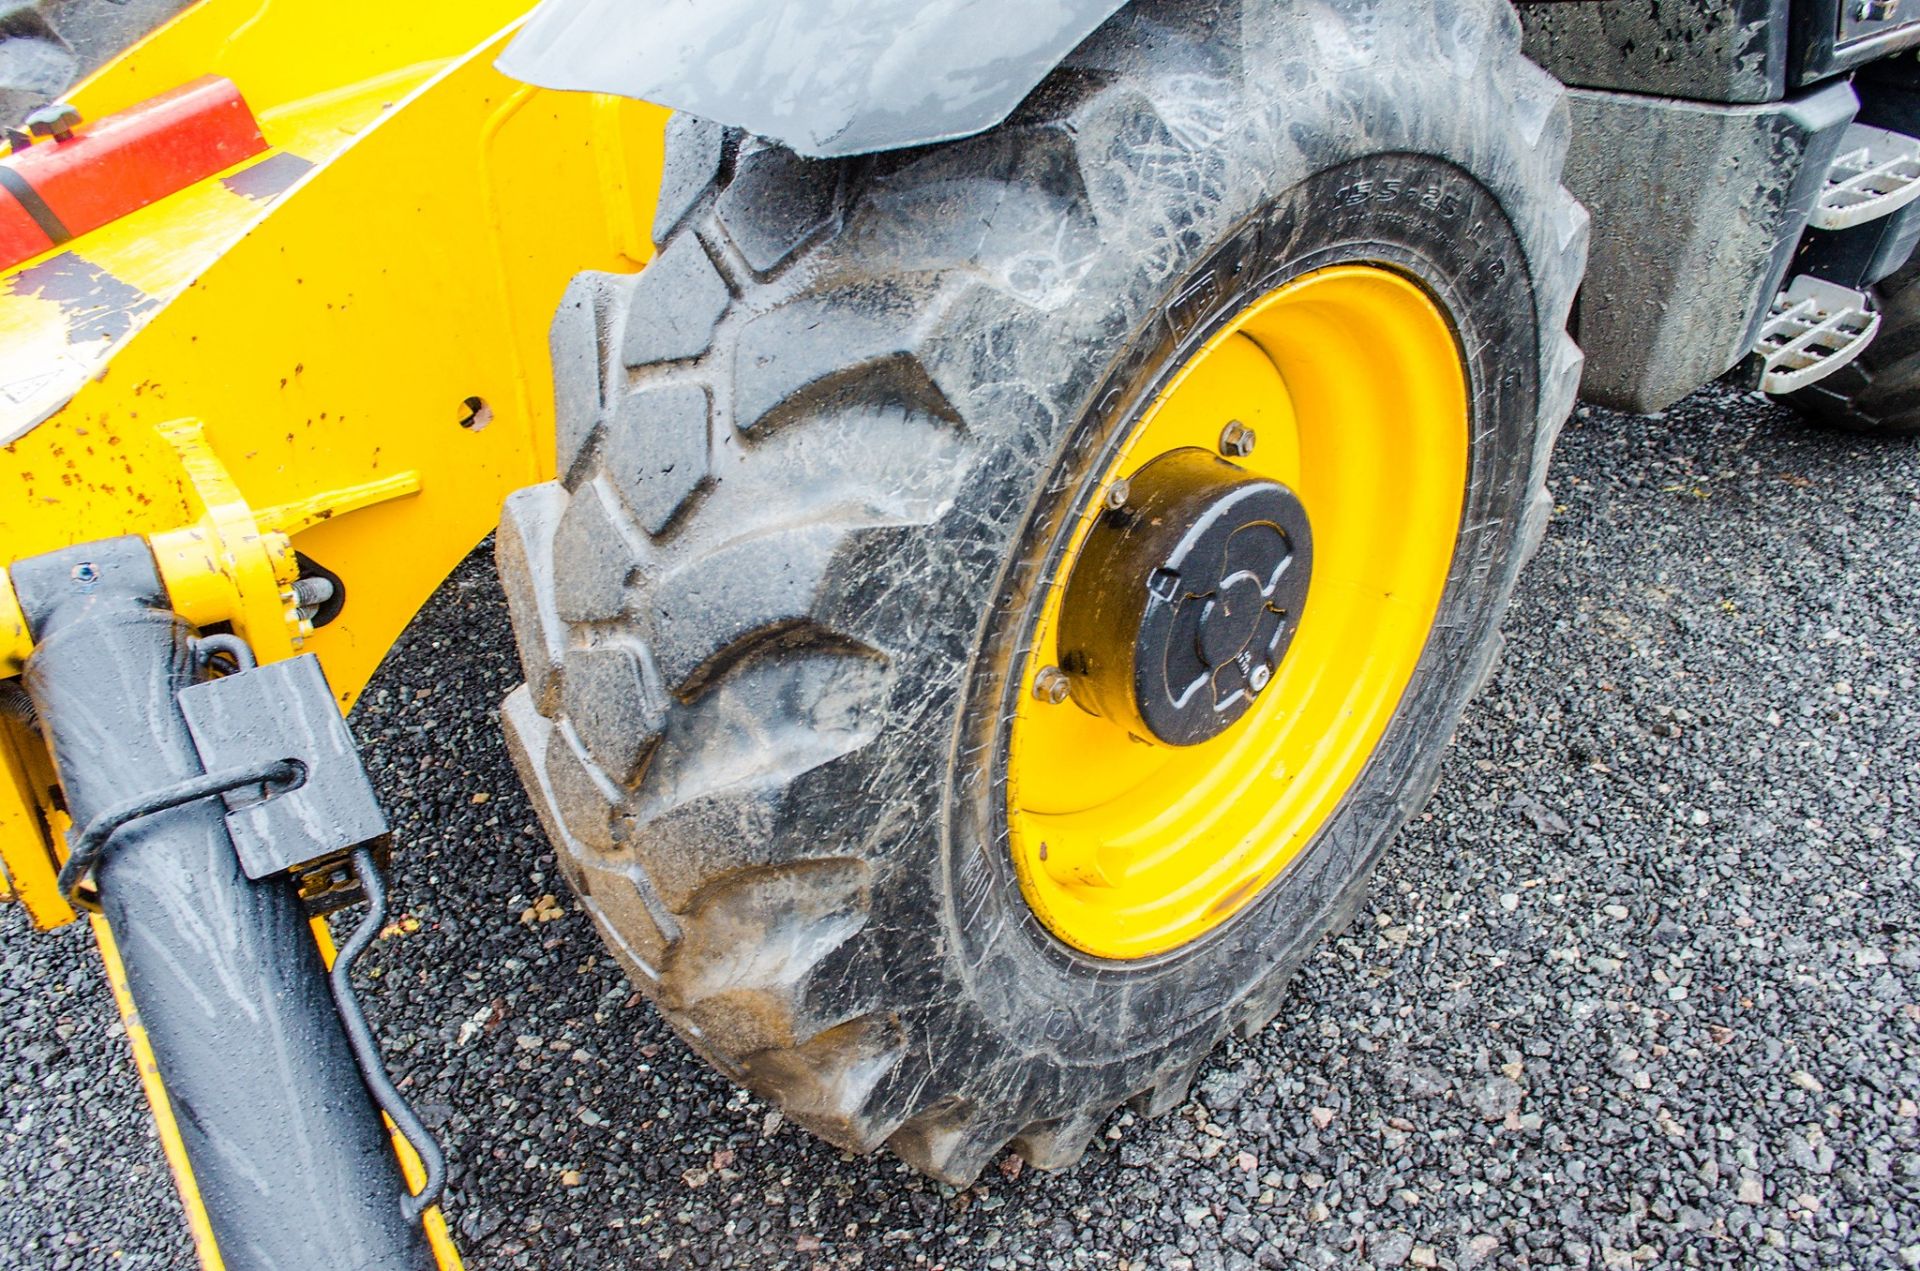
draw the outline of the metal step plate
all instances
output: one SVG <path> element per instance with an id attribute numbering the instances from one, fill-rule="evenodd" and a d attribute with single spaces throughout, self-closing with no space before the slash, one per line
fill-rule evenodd
<path id="1" fill-rule="evenodd" d="M 1814 229 L 1841 230 L 1883 217 L 1920 198 L 1920 139 L 1867 125 L 1850 124 L 1810 221 Z"/>
<path id="2" fill-rule="evenodd" d="M 1786 394 L 1818 382 L 1856 359 L 1878 332 L 1881 320 L 1862 293 L 1807 275 L 1798 276 L 1776 298 L 1753 352 L 1764 362 L 1760 387 L 1769 394 Z"/>

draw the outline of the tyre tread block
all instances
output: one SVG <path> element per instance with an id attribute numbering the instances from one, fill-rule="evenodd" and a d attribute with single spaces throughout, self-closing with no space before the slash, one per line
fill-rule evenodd
<path id="1" fill-rule="evenodd" d="M 818 966 L 865 927 L 871 910 L 871 867 L 857 857 L 744 870 L 707 885 L 684 918 L 687 937 L 677 946 L 663 982 L 663 1004 L 696 1020 L 705 1035 L 735 1055 L 804 1045 L 828 1025 L 810 1022 L 803 985 Z"/>
<path id="2" fill-rule="evenodd" d="M 719 124 L 691 114 L 675 112 L 666 125 L 663 170 L 652 233 L 655 243 L 666 243 L 698 203 L 720 178 L 730 142 L 729 131 Z"/>
<path id="3" fill-rule="evenodd" d="M 552 545 L 555 529 L 565 509 L 566 495 L 556 483 L 548 483 L 519 490 L 507 496 L 495 542 L 496 567 L 508 604 L 516 645 L 530 699 L 543 715 L 552 715 L 559 709 L 560 675 L 566 652 L 567 633 L 554 604 Z"/>
<path id="4" fill-rule="evenodd" d="M 620 617 L 628 608 L 627 585 L 642 565 L 641 555 L 628 535 L 625 517 L 615 510 L 615 501 L 597 480 L 577 487 L 560 518 L 552 539 L 552 589 L 554 609 L 561 619 L 573 624 L 605 622 Z"/>
<path id="5" fill-rule="evenodd" d="M 875 1095 L 906 1055 L 907 1039 L 897 1019 L 890 1016 L 870 1016 L 843 1024 L 791 1049 L 770 1049 L 746 1058 L 742 1080 L 759 1094 L 778 1103 L 793 1119 L 835 1145 L 862 1152 L 874 1150 L 892 1131 L 892 1123 L 874 1113 Z"/>
<path id="6" fill-rule="evenodd" d="M 562 699 L 564 712 L 599 768 L 620 786 L 631 784 L 662 735 L 667 717 L 664 696 L 655 686 L 646 649 L 629 640 L 616 639 L 567 652 Z"/>
<path id="7" fill-rule="evenodd" d="M 625 846 L 643 865 L 670 909 L 689 913 L 702 890 L 732 870 L 767 864 L 765 840 L 787 812 L 783 794 L 801 778 L 867 746 L 877 734 L 893 671 L 883 659 L 855 651 L 797 646 L 775 649 L 732 670 L 696 702 L 672 706 L 664 734 L 650 756 L 637 789 L 618 806 Z"/>
<path id="8" fill-rule="evenodd" d="M 806 159 L 775 143 L 751 139 L 742 143 L 732 177 L 718 196 L 714 219 L 756 275 L 769 276 L 832 225 L 837 215 L 839 162 Z"/>
<path id="9" fill-rule="evenodd" d="M 931 297 L 935 287 L 885 284 L 804 296 L 747 322 L 738 339 L 733 374 L 733 424 L 743 432 L 765 432 L 791 420 L 824 413 L 852 402 L 867 404 L 877 400 L 901 410 L 955 422 L 960 416 L 935 381 L 928 362 L 920 357 L 926 319 L 913 312 Z"/>
<path id="10" fill-rule="evenodd" d="M 914 1168 L 938 1180 L 957 1187 L 968 1186 L 1006 1151 L 1009 1143 L 1023 1127 L 1017 1115 L 1009 1115 L 1009 1108 L 1017 1108 L 1017 1100 L 989 1096 L 980 1100 L 961 1100 L 931 1110 L 909 1120 L 886 1141 L 890 1149 Z"/>
<path id="11" fill-rule="evenodd" d="M 711 399 L 707 387 L 697 384 L 671 384 L 655 387 L 646 385 L 625 395 L 616 407 L 617 417 L 605 446 L 603 463 L 607 481 L 631 515 L 637 527 L 651 537 L 660 537 L 710 480 L 710 439 Z"/>
<path id="12" fill-rule="evenodd" d="M 590 270 L 575 276 L 567 286 L 549 329 L 549 345 L 555 385 L 556 473 L 561 483 L 571 488 L 587 454 L 596 443 L 616 385 L 625 375 L 619 366 L 616 328 L 626 307 L 624 299 L 635 283 L 633 278 Z"/>
<path id="13" fill-rule="evenodd" d="M 696 236 L 683 236 L 671 241 L 637 277 L 626 296 L 628 319 L 625 323 L 620 355 L 626 367 L 633 368 L 697 358 L 711 349 L 715 330 L 732 303 L 731 291 Z"/>

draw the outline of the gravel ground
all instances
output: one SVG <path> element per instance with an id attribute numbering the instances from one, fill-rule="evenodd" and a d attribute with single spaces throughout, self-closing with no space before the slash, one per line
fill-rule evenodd
<path id="1" fill-rule="evenodd" d="M 1085 1164 L 1062 1176 L 1003 1166 L 963 1193 L 926 1182 L 889 1157 L 855 1159 L 819 1145 L 703 1068 L 629 989 L 567 897 L 501 748 L 492 707 L 516 678 L 503 610 L 484 558 L 464 565 L 371 692 L 356 721 L 404 844 L 397 898 L 419 925 L 376 946 L 369 996 L 394 1064 L 454 1162 L 449 1210 L 474 1267 L 1127 1267 L 1912 1266 L 1920 1261 L 1920 919 L 1912 817 L 1920 765 L 1920 446 L 1813 434 L 1776 405 L 1712 388 L 1659 419 L 1582 412 L 1562 442 L 1557 520 L 1511 619 L 1508 660 L 1460 731 L 1439 796 L 1392 853 L 1358 922 L 1310 963 L 1284 1016 L 1255 1040 L 1217 1051 L 1187 1106 L 1153 1124 L 1118 1116 Z M 12 912 L 0 924 L 0 1263 L 10 1267 L 186 1267 L 190 1255 L 105 988 L 83 931 L 32 939 Z"/>

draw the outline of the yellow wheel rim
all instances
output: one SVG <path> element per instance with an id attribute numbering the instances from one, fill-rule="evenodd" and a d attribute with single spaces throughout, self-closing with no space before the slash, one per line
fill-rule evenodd
<path id="1" fill-rule="evenodd" d="M 1121 443 L 1100 480 L 1103 491 L 1170 451 L 1196 446 L 1217 454 L 1226 425 L 1237 421 L 1256 433 L 1252 452 L 1231 462 L 1292 489 L 1306 509 L 1312 530 L 1312 576 L 1293 642 L 1247 713 L 1213 739 L 1185 747 L 1141 739 L 1070 701 L 1043 702 L 1034 681 L 1060 663 L 1058 635 L 1066 586 L 1102 499 L 1090 497 L 1041 604 L 1010 732 L 1007 788 L 1010 849 L 1025 897 L 1043 924 L 1065 943 L 1096 957 L 1130 961 L 1174 950 L 1226 922 L 1286 869 L 1354 787 L 1392 717 L 1426 646 L 1455 552 L 1467 476 L 1469 409 L 1463 358 L 1449 320 L 1426 291 L 1397 272 L 1358 265 L 1326 268 L 1293 281 L 1248 307 L 1185 364 Z"/>

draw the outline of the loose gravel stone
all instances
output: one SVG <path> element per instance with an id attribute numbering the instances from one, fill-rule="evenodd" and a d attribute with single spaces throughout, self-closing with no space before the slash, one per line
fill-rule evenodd
<path id="1" fill-rule="evenodd" d="M 367 956 L 366 995 L 394 1069 L 451 1156 L 448 1211 L 475 1271 L 525 1267 L 1285 1269 L 1369 1265 L 1453 1268 L 1858 1267 L 1920 1265 L 1920 831 L 1920 446 L 1817 434 L 1771 403 L 1715 387 L 1654 420 L 1583 409 L 1561 442 L 1554 524 L 1509 622 L 1506 660 L 1460 728 L 1436 799 L 1397 841 L 1353 926 L 1317 951 L 1274 1025 L 1213 1055 L 1189 1105 L 1156 1122 L 1114 1117 L 1081 1167 L 1064 1175 L 995 1169 L 961 1192 L 922 1179 L 888 1156 L 854 1159 L 811 1139 L 701 1064 L 627 985 L 570 899 L 507 762 L 494 714 L 518 670 L 486 557 L 459 569 L 371 688 L 354 719 L 399 835 L 395 904 L 409 917 Z M 191 1253 L 85 929 L 34 937 L 10 910 L 0 928 L 0 1266 L 28 1268 L 191 1267 Z"/>
<path id="2" fill-rule="evenodd" d="M 1399 1230 L 1382 1234 L 1368 1244 L 1368 1254 L 1374 1265 L 1383 1269 L 1404 1266 L 1413 1251 L 1413 1238 L 1408 1234 Z"/>
<path id="3" fill-rule="evenodd" d="M 1516 1082 L 1504 1076 L 1496 1076 L 1474 1083 L 1462 1092 L 1462 1101 L 1485 1121 L 1501 1121 L 1518 1112 L 1523 1092 Z"/>

